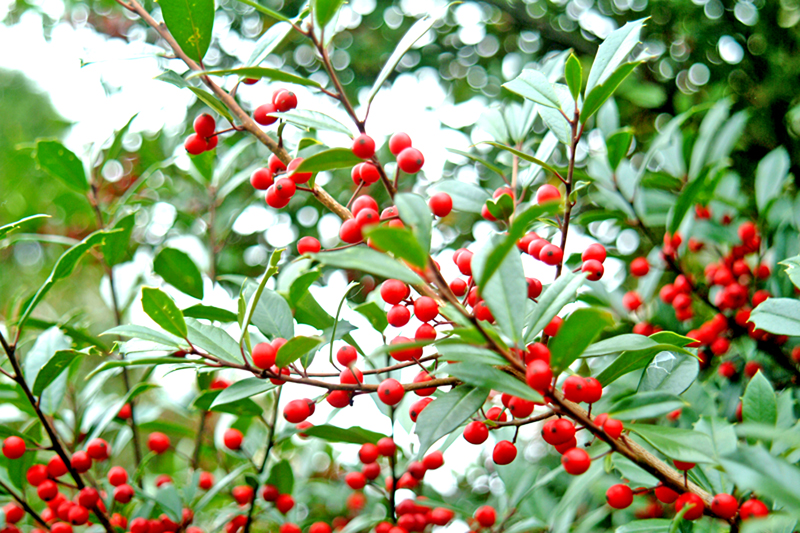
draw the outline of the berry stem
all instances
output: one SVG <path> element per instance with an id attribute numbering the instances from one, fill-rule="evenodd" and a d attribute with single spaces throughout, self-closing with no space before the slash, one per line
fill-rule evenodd
<path id="1" fill-rule="evenodd" d="M 25 499 L 20 496 L 7 485 L 2 481 L 0 481 L 0 487 L 2 487 L 6 493 L 10 494 L 11 496 L 23 509 L 28 514 L 37 522 L 45 528 L 49 530 L 49 527 L 39 514 L 32 508 L 29 505 Z"/>
<path id="2" fill-rule="evenodd" d="M 278 386 L 275 394 L 271 424 L 269 426 L 267 444 L 264 457 L 261 464 L 257 469 L 259 474 L 262 474 L 268 463 L 271 451 L 275 441 L 275 429 L 277 425 L 278 415 L 282 386 Z M 253 518 L 255 503 L 258 497 L 259 484 L 254 487 L 253 500 L 248 511 L 247 520 L 244 529 L 244 533 L 249 533 Z M 260 475 L 256 478 L 260 480 Z"/>

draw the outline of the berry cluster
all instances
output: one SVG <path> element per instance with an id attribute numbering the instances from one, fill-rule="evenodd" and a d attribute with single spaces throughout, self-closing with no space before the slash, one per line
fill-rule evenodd
<path id="1" fill-rule="evenodd" d="M 218 143 L 218 135 L 215 133 L 216 125 L 214 118 L 208 114 L 201 114 L 194 121 L 193 126 L 195 133 L 190 135 L 185 142 L 184 146 L 187 152 L 193 155 L 198 155 L 214 149 Z"/>

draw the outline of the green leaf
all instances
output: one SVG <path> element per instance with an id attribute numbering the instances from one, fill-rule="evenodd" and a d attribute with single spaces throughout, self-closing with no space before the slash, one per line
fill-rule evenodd
<path id="1" fill-rule="evenodd" d="M 51 358 L 47 361 L 37 373 L 32 390 L 34 396 L 41 396 L 49 385 L 58 378 L 65 369 L 77 358 L 84 356 L 86 354 L 73 350 L 61 350 L 55 352 Z"/>
<path id="2" fill-rule="evenodd" d="M 353 310 L 357 312 L 366 318 L 374 329 L 382 333 L 388 326 L 388 322 L 386 314 L 380 306 L 374 302 L 366 302 L 354 307 Z"/>
<path id="3" fill-rule="evenodd" d="M 533 163 L 549 171 L 555 175 L 560 175 L 556 169 L 547 163 L 518 150 L 493 141 L 482 141 L 483 144 L 488 144 L 509 152 L 526 161 Z"/>
<path id="4" fill-rule="evenodd" d="M 272 467 L 266 483 L 276 486 L 281 494 L 291 494 L 294 486 L 294 476 L 292 468 L 288 461 L 284 459 L 279 462 Z"/>
<path id="5" fill-rule="evenodd" d="M 87 375 L 86 379 L 90 379 L 96 375 L 108 370 L 116 368 L 123 368 L 145 366 L 153 366 L 169 364 L 185 365 L 196 364 L 203 364 L 202 360 L 190 360 L 180 357 L 158 356 L 160 357 L 145 357 L 125 359 L 123 360 L 118 359 L 108 360 L 96 367 Z"/>
<path id="6" fill-rule="evenodd" d="M 215 485 L 204 494 L 196 504 L 192 507 L 195 513 L 199 513 L 223 490 L 227 491 L 239 476 L 248 469 L 253 468 L 253 464 L 248 461 L 241 465 L 240 465 L 218 481 Z"/>
<path id="7" fill-rule="evenodd" d="M 795 256 L 779 262 L 779 264 L 786 266 L 786 273 L 789 277 L 793 284 L 800 290 L 800 256 Z M 2 229 L 0 227 L 0 232 Z"/>
<path id="8" fill-rule="evenodd" d="M 311 0 L 310 5 L 311 9 L 317 28 L 321 29 L 326 27 L 333 18 L 344 2 L 344 0 Z"/>
<path id="9" fill-rule="evenodd" d="M 264 14 L 276 20 L 284 22 L 289 22 L 290 19 L 284 16 L 278 12 L 263 6 L 256 2 L 252 0 L 237 0 L 254 8 Z M 273 25 L 271 28 L 275 26 Z"/>
<path id="10" fill-rule="evenodd" d="M 9 234 L 19 229 L 20 226 L 31 220 L 42 218 L 50 218 L 50 215 L 39 214 L 23 218 L 12 223 L 6 225 L 0 226 L 0 241 L 4 238 Z"/>
<path id="11" fill-rule="evenodd" d="M 310 257 L 324 265 L 344 269 L 357 270 L 387 278 L 393 278 L 414 285 L 424 283 L 419 276 L 399 262 L 381 253 L 364 246 L 359 246 L 341 250 L 309 254 Z"/>
<path id="12" fill-rule="evenodd" d="M 582 308 L 574 311 L 563 323 L 558 334 L 549 341 L 549 347 L 551 354 L 551 365 L 555 375 L 568 367 L 580 356 L 603 329 L 612 325 L 613 321 L 610 313 L 594 308 Z"/>
<path id="13" fill-rule="evenodd" d="M 23 375 L 28 386 L 33 386 L 38 379 L 39 374 L 58 351 L 70 349 L 70 339 L 57 327 L 52 327 L 39 334 L 34 344 L 26 354 L 22 362 Z M 67 381 L 67 376 L 63 375 L 54 381 L 47 382 L 51 385 L 45 393 L 41 395 L 39 403 L 43 412 L 50 415 L 54 414 L 60 407 L 66 391 Z"/>
<path id="14" fill-rule="evenodd" d="M 604 387 L 619 378 L 633 371 L 644 368 L 651 362 L 656 355 L 662 352 L 677 352 L 691 354 L 688 351 L 674 345 L 658 343 L 647 348 L 627 351 L 621 353 L 621 355 L 599 373 L 596 377 Z"/>
<path id="15" fill-rule="evenodd" d="M 584 123 L 596 113 L 602 106 L 613 94 L 618 87 L 633 71 L 642 62 L 634 62 L 632 63 L 627 63 L 618 68 L 610 77 L 601 84 L 595 87 L 590 91 L 587 86 L 587 95 L 582 109 L 580 115 L 580 122 Z"/>
<path id="16" fill-rule="evenodd" d="M 744 421 L 749 422 L 773 425 L 777 424 L 778 414 L 777 401 L 774 390 L 769 381 L 764 376 L 761 371 L 758 371 L 748 384 L 742 399 L 742 416 Z"/>
<path id="17" fill-rule="evenodd" d="M 290 83 L 305 86 L 320 88 L 321 86 L 318 82 L 277 69 L 262 67 L 251 66 L 229 69 L 224 69 L 201 71 L 196 71 L 189 75 L 186 80 L 202 76 L 212 75 L 215 76 L 236 75 L 243 78 L 258 79 L 264 78 L 276 82 Z"/>
<path id="18" fill-rule="evenodd" d="M 527 284 L 520 254 L 517 249 L 513 248 L 501 259 L 494 275 L 489 278 L 480 288 L 480 292 L 485 302 L 504 334 L 516 344 L 521 344 L 527 303 Z M 492 251 L 502 243 L 500 236 L 493 236 L 490 242 L 475 254 L 472 260 L 472 266 L 473 276 L 477 279 L 485 279 L 483 271 L 489 267 L 489 259 L 497 260 L 492 255 Z"/>
<path id="19" fill-rule="evenodd" d="M 470 213 L 480 213 L 483 206 L 487 201 L 491 199 L 491 195 L 484 189 L 477 185 L 456 180 L 443 180 L 436 183 L 429 188 L 429 192 L 433 193 L 444 192 L 450 195 L 455 210 Z"/>
<path id="20" fill-rule="evenodd" d="M 421 248 L 419 243 L 409 229 L 375 225 L 364 229 L 364 234 L 377 249 L 387 252 L 391 252 L 396 258 L 403 259 L 418 267 L 423 268 L 427 265 L 428 254 Z"/>
<path id="21" fill-rule="evenodd" d="M 456 361 L 489 365 L 504 365 L 508 363 L 502 356 L 493 351 L 468 344 L 458 343 L 452 343 L 448 344 L 444 342 L 436 344 L 437 350 L 444 360 L 451 361 Z"/>
<path id="22" fill-rule="evenodd" d="M 263 409 L 251 399 L 245 398 L 220 404 L 213 405 L 215 400 L 224 391 L 220 390 L 210 390 L 202 393 L 192 402 L 192 408 L 202 411 L 212 411 L 232 414 L 238 417 L 251 416 L 259 416 L 263 414 Z"/>
<path id="23" fill-rule="evenodd" d="M 447 365 L 436 373 L 446 373 L 470 385 L 500 391 L 528 400 L 541 403 L 544 399 L 524 382 L 494 367 L 488 365 L 476 364 L 456 363 Z"/>
<path id="24" fill-rule="evenodd" d="M 544 328 L 561 310 L 567 304 L 574 300 L 578 290 L 586 279 L 586 274 L 576 274 L 566 271 L 549 286 L 541 294 L 531 316 L 527 320 L 529 324 L 525 336 L 525 343 L 531 342 L 536 335 L 541 332 Z"/>
<path id="25" fill-rule="evenodd" d="M 606 139 L 607 157 L 610 167 L 615 172 L 620 163 L 625 157 L 629 151 L 633 137 L 633 130 L 630 128 L 623 128 L 613 133 Z"/>
<path id="26" fill-rule="evenodd" d="M 323 113 L 315 111 L 303 109 L 296 109 L 289 112 L 277 112 L 269 115 L 282 119 L 286 122 L 305 129 L 312 129 L 342 133 L 352 138 L 351 130 L 340 122 Z M 358 162 L 363 161 L 359 159 Z"/>
<path id="27" fill-rule="evenodd" d="M 177 523 L 181 523 L 183 519 L 182 515 L 183 507 L 183 503 L 177 488 L 171 483 L 167 483 L 156 489 L 156 500 L 159 506 L 167 515 L 171 520 Z"/>
<path id="28" fill-rule="evenodd" d="M 484 159 L 464 151 L 448 148 L 447 147 L 447 151 L 467 158 L 475 162 L 483 165 L 490 170 L 498 174 L 499 176 L 504 177 L 505 173 L 498 167 L 490 163 Z M 435 188 L 437 184 L 434 184 L 433 187 Z"/>
<path id="29" fill-rule="evenodd" d="M 89 185 L 83 165 L 77 156 L 58 141 L 52 140 L 37 140 L 35 156 L 38 167 L 63 183 L 71 189 L 79 193 L 85 193 L 89 191 Z"/>
<path id="30" fill-rule="evenodd" d="M 73 246 L 61 255 L 47 279 L 27 305 L 22 315 L 17 324 L 18 329 L 21 330 L 33 311 L 38 305 L 56 282 L 69 276 L 85 253 L 89 251 L 92 247 L 103 245 L 107 236 L 119 230 L 101 230 L 93 233 L 88 236 L 81 242 Z"/>
<path id="31" fill-rule="evenodd" d="M 170 32 L 184 53 L 196 62 L 201 62 L 210 45 L 215 15 L 214 0 L 160 0 L 159 2 L 165 23 Z"/>
<path id="32" fill-rule="evenodd" d="M 213 306 L 208 306 L 200 304 L 196 304 L 182 310 L 183 315 L 188 318 L 203 319 L 222 322 L 236 322 L 238 318 L 236 314 L 228 310 Z"/>
<path id="33" fill-rule="evenodd" d="M 485 204 L 488 210 L 495 219 L 506 221 L 513 215 L 515 208 L 514 202 L 510 195 L 505 193 L 495 199 L 490 199 Z"/>
<path id="34" fill-rule="evenodd" d="M 669 533 L 671 524 L 671 520 L 667 519 L 648 519 L 644 520 L 637 520 L 616 528 L 615 533 Z"/>
<path id="35" fill-rule="evenodd" d="M 565 78 L 573 98 L 577 100 L 581 90 L 582 84 L 582 67 L 580 62 L 574 54 L 570 54 L 570 56 L 566 62 L 565 67 Z"/>
<path id="36" fill-rule="evenodd" d="M 777 148 L 765 156 L 759 163 L 756 170 L 755 185 L 755 196 L 758 212 L 763 215 L 771 201 L 778 196 L 786 183 L 790 166 L 790 158 L 785 148 L 781 146 Z"/>
<path id="37" fill-rule="evenodd" d="M 751 313 L 749 321 L 755 324 L 756 328 L 778 335 L 783 335 L 796 336 L 800 335 L 800 301 L 789 298 L 768 298 L 754 309 Z"/>
<path id="38" fill-rule="evenodd" d="M 552 84 L 545 75 L 538 71 L 533 69 L 524 69 L 518 77 L 502 85 L 506 89 L 534 102 L 542 106 L 560 110 L 561 108 L 561 102 Z"/>
<path id="39" fill-rule="evenodd" d="M 688 184 L 680 194 L 677 201 L 669 211 L 667 229 L 668 233 L 675 233 L 680 227 L 686 215 L 693 207 L 697 202 L 697 197 L 703 190 L 706 184 L 707 172 L 703 172 L 698 178 Z"/>
<path id="40" fill-rule="evenodd" d="M 628 59 L 629 54 L 640 41 L 640 33 L 646 19 L 641 19 L 636 21 L 628 22 L 622 27 L 610 33 L 599 47 L 588 76 L 586 94 L 590 94 L 595 87 L 602 84 L 616 72 L 619 66 Z"/>
<path id="41" fill-rule="evenodd" d="M 800 477 L 800 469 L 781 458 L 773 456 L 765 449 L 759 446 L 741 447 L 735 452 L 721 459 L 721 463 L 725 471 L 739 491 L 746 492 L 752 491 L 760 495 L 768 495 L 783 507 L 784 511 L 792 513 L 796 517 L 800 517 L 800 488 L 796 482 Z"/>
<path id="42" fill-rule="evenodd" d="M 376 443 L 387 435 L 367 430 L 359 426 L 355 426 L 348 428 L 343 428 L 327 424 L 311 426 L 303 430 L 304 434 L 330 442 L 339 442 L 355 444 Z"/>
<path id="43" fill-rule="evenodd" d="M 639 392 L 622 399 L 612 405 L 609 409 L 608 415 L 621 420 L 633 420 L 659 417 L 680 408 L 688 406 L 681 398 L 673 394 L 662 391 L 651 391 L 649 392 Z"/>
<path id="44" fill-rule="evenodd" d="M 694 356 L 669 352 L 659 352 L 653 359 L 642 374 L 638 388 L 639 392 L 653 391 L 657 390 L 679 395 L 686 391 L 696 379 L 699 373 L 699 361 Z"/>
<path id="45" fill-rule="evenodd" d="M 408 193 L 397 193 L 394 198 L 401 220 L 406 224 L 411 226 L 413 233 L 417 240 L 420 246 L 427 254 L 430 250 L 431 236 L 431 230 L 433 219 L 430 208 L 424 198 L 418 194 Z"/>
<path id="46" fill-rule="evenodd" d="M 232 115 L 224 104 L 213 95 L 201 89 L 191 86 L 187 86 L 197 97 L 199 99 L 220 115 L 226 118 L 230 123 L 234 122 Z"/>
<path id="47" fill-rule="evenodd" d="M 187 88 L 190 86 L 183 77 L 179 74 L 172 70 L 168 70 L 159 75 L 154 78 L 157 80 L 162 81 L 173 85 L 179 88 Z"/>
<path id="48" fill-rule="evenodd" d="M 291 308 L 284 298 L 277 293 L 269 289 L 264 289 L 253 311 L 251 324 L 255 326 L 264 334 L 270 337 L 276 338 L 278 337 L 288 339 L 294 335 L 294 326 Z M 244 292 L 245 296 L 252 304 L 253 300 L 253 295 L 256 290 L 253 286 L 247 286 Z"/>
<path id="49" fill-rule="evenodd" d="M 352 150 L 348 148 L 331 148 L 317 153 L 303 160 L 293 173 L 302 172 L 318 172 L 344 168 L 350 168 L 362 162 L 362 159 L 353 154 Z"/>
<path id="50" fill-rule="evenodd" d="M 195 347 L 199 347 L 209 354 L 233 363 L 242 364 L 242 356 L 240 346 L 224 329 L 202 323 L 194 319 L 188 318 L 186 324 L 188 335 L 188 339 Z"/>
<path id="51" fill-rule="evenodd" d="M 227 388 L 222 390 L 220 394 L 215 397 L 210 406 L 212 410 L 216 407 L 231 403 L 267 392 L 277 387 L 268 380 L 252 377 L 240 380 L 235 382 Z"/>
<path id="52" fill-rule="evenodd" d="M 105 155 L 105 161 L 115 160 L 118 157 L 122 150 L 123 139 L 129 130 L 133 120 L 137 118 L 138 112 L 132 116 L 122 128 L 115 133 L 112 143 Z"/>
<path id="53" fill-rule="evenodd" d="M 203 280 L 200 271 L 189 255 L 179 250 L 172 248 L 163 248 L 156 256 L 153 263 L 154 272 L 162 277 L 165 281 L 184 293 L 198 299 L 203 299 Z"/>
<path id="54" fill-rule="evenodd" d="M 602 340 L 589 346 L 583 353 L 583 357 L 594 357 L 619 353 L 626 351 L 648 348 L 654 346 L 658 343 L 648 337 L 637 334 L 622 334 Z"/>
<path id="55" fill-rule="evenodd" d="M 316 349 L 324 340 L 319 337 L 314 337 L 298 336 L 291 339 L 278 349 L 275 364 L 279 367 L 285 367 L 292 363 L 309 352 Z"/>
<path id="56" fill-rule="evenodd" d="M 100 436 L 117 415 L 124 404 L 129 402 L 143 393 L 158 386 L 154 384 L 145 382 L 139 382 L 131 388 L 129 392 L 105 411 L 103 416 L 88 436 L 86 440 L 88 442 Z"/>
<path id="57" fill-rule="evenodd" d="M 625 428 L 638 435 L 660 452 L 670 459 L 688 462 L 703 463 L 709 463 L 714 461 L 706 454 L 713 449 L 713 444 L 709 436 L 698 431 L 662 426 L 628 423 Z"/>
<path id="58" fill-rule="evenodd" d="M 321 277 L 321 272 L 316 269 L 305 273 L 296 278 L 291 284 L 289 291 L 289 303 L 290 307 L 295 306 L 298 301 L 306 294 L 313 283 Z"/>
<path id="59" fill-rule="evenodd" d="M 472 416 L 487 400 L 489 392 L 487 389 L 459 386 L 439 396 L 420 413 L 416 423 L 415 432 L 419 439 L 420 445 L 417 456 L 421 458 L 433 444 L 441 438 L 451 433 Z"/>
<path id="60" fill-rule="evenodd" d="M 118 232 L 107 236 L 104 244 L 102 248 L 103 257 L 109 266 L 114 266 L 120 263 L 125 257 L 127 251 L 136 217 L 136 213 L 132 213 L 121 219 L 114 225 L 113 229 L 118 230 Z"/>
<path id="61" fill-rule="evenodd" d="M 154 330 L 143 326 L 133 325 L 121 325 L 104 332 L 100 335 L 116 335 L 124 337 L 140 339 L 156 343 L 162 344 L 169 347 L 179 348 L 185 346 L 186 342 L 182 338 L 163 332 Z"/>
<path id="62" fill-rule="evenodd" d="M 158 289 L 146 287 L 142 289 L 142 307 L 146 314 L 163 329 L 172 334 L 183 338 L 187 338 L 187 327 L 183 316 L 180 310 L 169 295 Z"/>
<path id="63" fill-rule="evenodd" d="M 368 107 L 372 101 L 388 78 L 392 73 L 402 58 L 420 38 L 421 38 L 431 29 L 438 19 L 442 18 L 446 14 L 447 8 L 443 8 L 437 13 L 433 15 L 429 14 L 424 16 L 415 22 L 404 35 L 397 45 L 375 80 L 366 100 Z"/>

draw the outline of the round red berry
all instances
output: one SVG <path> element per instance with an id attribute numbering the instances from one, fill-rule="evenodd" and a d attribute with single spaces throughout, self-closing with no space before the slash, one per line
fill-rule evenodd
<path id="1" fill-rule="evenodd" d="M 722 493 L 714 496 L 710 507 L 712 512 L 719 517 L 725 519 L 729 519 L 734 517 L 738 508 L 738 500 L 730 494 Z"/>
<path id="2" fill-rule="evenodd" d="M 385 437 L 378 440 L 377 446 L 380 455 L 385 457 L 389 457 L 394 455 L 396 451 L 396 446 L 393 440 L 389 437 Z"/>
<path id="3" fill-rule="evenodd" d="M 23 456 L 26 450 L 26 442 L 21 438 L 13 435 L 6 438 L 3 443 L 2 451 L 4 456 L 9 459 L 17 459 Z"/>
<path id="4" fill-rule="evenodd" d="M 387 378 L 378 386 L 378 396 L 382 402 L 388 405 L 395 405 L 401 401 L 405 393 L 401 383 L 393 378 Z"/>
<path id="5" fill-rule="evenodd" d="M 466 441 L 472 444 L 481 444 L 488 439 L 488 429 L 485 423 L 478 421 L 472 421 L 464 428 L 463 435 Z"/>
<path id="6" fill-rule="evenodd" d="M 595 243 L 588 246 L 581 256 L 582 261 L 586 262 L 590 260 L 595 260 L 603 264 L 607 256 L 607 252 L 604 246 L 598 243 Z"/>
<path id="7" fill-rule="evenodd" d="M 296 94 L 290 91 L 284 89 L 276 92 L 273 96 L 273 103 L 279 112 L 286 112 L 297 107 L 298 100 Z"/>
<path id="8" fill-rule="evenodd" d="M 627 484 L 616 484 L 609 488 L 606 493 L 606 499 L 609 506 L 615 509 L 624 509 L 630 506 L 633 501 L 633 491 Z"/>
<path id="9" fill-rule="evenodd" d="M 276 354 L 276 349 L 269 343 L 258 343 L 253 347 L 252 356 L 253 364 L 260 369 L 269 369 L 275 364 Z"/>
<path id="10" fill-rule="evenodd" d="M 536 194 L 536 200 L 537 204 L 543 204 L 548 202 L 560 200 L 561 196 L 560 192 L 557 187 L 549 184 L 545 184 L 540 186 Z"/>
<path id="11" fill-rule="evenodd" d="M 201 137 L 206 138 L 210 137 L 214 134 L 216 125 L 214 118 L 208 114 L 201 114 L 194 120 L 193 126 L 195 133 Z"/>
<path id="12" fill-rule="evenodd" d="M 184 143 L 184 147 L 189 154 L 193 155 L 197 155 L 201 154 L 209 149 L 209 145 L 207 141 L 203 138 L 196 134 L 191 134 Z"/>
<path id="13" fill-rule="evenodd" d="M 354 139 L 352 149 L 353 154 L 362 159 L 370 159 L 375 153 L 375 143 L 372 138 L 365 134 L 361 134 Z"/>
<path id="14" fill-rule="evenodd" d="M 650 267 L 649 263 L 645 257 L 639 257 L 632 260 L 630 264 L 630 272 L 632 276 L 638 277 L 642 277 L 648 274 Z"/>
<path id="15" fill-rule="evenodd" d="M 764 503 L 757 499 L 751 499 L 742 503 L 739 509 L 739 513 L 742 520 L 744 520 L 755 517 L 766 517 L 769 513 L 769 508 Z"/>
<path id="16" fill-rule="evenodd" d="M 596 260 L 591 259 L 584 262 L 581 267 L 581 271 L 587 274 L 587 279 L 590 281 L 597 281 L 601 279 L 604 273 L 604 268 L 603 264 Z"/>
<path id="17" fill-rule="evenodd" d="M 490 527 L 494 525 L 496 521 L 496 512 L 494 508 L 487 505 L 478 508 L 475 512 L 474 516 L 477 521 L 481 526 L 486 528 Z"/>
<path id="18" fill-rule="evenodd" d="M 562 262 L 563 256 L 563 252 L 560 247 L 553 244 L 548 244 L 541 248 L 539 252 L 538 258 L 543 262 L 548 265 L 556 265 Z"/>
<path id="19" fill-rule="evenodd" d="M 303 399 L 291 400 L 284 408 L 284 412 L 283 413 L 284 417 L 288 422 L 296 424 L 302 422 L 312 414 L 311 409 L 309 404 L 309 400 Z"/>
<path id="20" fill-rule="evenodd" d="M 514 461 L 517 454 L 517 450 L 514 444 L 507 440 L 502 440 L 495 445 L 492 456 L 494 462 L 499 465 L 507 465 Z"/>
<path id="21" fill-rule="evenodd" d="M 274 184 L 267 189 L 265 197 L 266 203 L 271 207 L 276 209 L 280 209 L 286 206 L 290 202 L 291 198 L 284 198 L 278 195 L 276 191 L 275 185 Z"/>
<path id="22" fill-rule="evenodd" d="M 683 516 L 685 520 L 694 520 L 702 518 L 705 507 L 703 500 L 697 495 L 693 493 L 685 493 L 680 495 L 675 502 L 675 508 L 678 513 L 685 507 L 690 507 Z"/>
<path id="23" fill-rule="evenodd" d="M 389 148 L 391 153 L 396 156 L 400 154 L 404 149 L 411 147 L 412 143 L 411 139 L 406 133 L 398 132 L 391 136 L 389 143 Z"/>
<path id="24" fill-rule="evenodd" d="M 401 152 L 397 157 L 397 164 L 402 171 L 408 174 L 415 174 L 424 166 L 424 155 L 417 149 L 412 147 L 408 147 Z"/>
<path id="25" fill-rule="evenodd" d="M 253 172 L 250 178 L 250 182 L 253 187 L 258 190 L 267 190 L 274 183 L 272 170 L 271 172 L 269 168 L 260 168 Z"/>
<path id="26" fill-rule="evenodd" d="M 434 299 L 426 296 L 423 296 L 414 301 L 414 313 L 417 318 L 418 319 L 423 322 L 429 322 L 438 316 L 439 312 L 438 305 Z"/>
<path id="27" fill-rule="evenodd" d="M 163 433 L 159 432 L 152 432 L 148 437 L 148 448 L 157 454 L 161 454 L 165 452 L 170 446 L 170 440 L 168 436 Z"/>
<path id="28" fill-rule="evenodd" d="M 223 436 L 223 440 L 224 444 L 228 449 L 235 450 L 239 450 L 241 447 L 243 439 L 242 433 L 237 429 L 233 428 L 229 428 L 224 432 Z"/>
<path id="29" fill-rule="evenodd" d="M 278 117 L 272 116 L 270 114 L 277 112 L 277 108 L 272 102 L 259 106 L 253 113 L 253 118 L 258 124 L 263 125 L 270 125 L 278 121 Z"/>
<path id="30" fill-rule="evenodd" d="M 551 368 L 547 362 L 540 360 L 534 360 L 527 366 L 526 373 L 526 383 L 532 388 L 540 392 L 546 391 L 550 386 L 553 377 Z"/>
<path id="31" fill-rule="evenodd" d="M 562 456 L 562 464 L 567 472 L 572 475 L 578 475 L 582 474 L 588 470 L 591 464 L 591 460 L 588 454 L 585 450 L 578 448 L 573 448 L 565 452 Z"/>
<path id="32" fill-rule="evenodd" d="M 452 211 L 453 203 L 451 196 L 445 192 L 441 192 L 433 195 L 430 199 L 428 203 L 432 213 L 438 217 L 445 217 Z"/>

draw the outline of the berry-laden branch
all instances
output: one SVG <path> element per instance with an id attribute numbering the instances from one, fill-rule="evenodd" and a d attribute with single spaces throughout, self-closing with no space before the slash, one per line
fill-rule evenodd
<path id="1" fill-rule="evenodd" d="M 223 103 L 241 123 L 241 129 L 245 130 L 252 134 L 287 166 L 293 159 L 281 145 L 266 134 L 253 119 L 250 115 L 243 110 L 234 97 L 214 82 L 207 76 L 200 76 L 203 82 Z M 137 0 L 130 0 L 129 4 L 122 0 L 117 0 L 119 4 L 138 15 L 163 38 L 174 52 L 192 71 L 203 71 L 200 65 L 186 55 L 165 26 L 157 22 Z M 343 220 L 352 219 L 352 213 L 338 202 L 326 191 L 315 183 L 312 192 L 319 202 Z"/>
<path id="2" fill-rule="evenodd" d="M 37 522 L 42 526 L 46 528 L 48 527 L 46 523 L 40 515 L 33 509 L 30 506 L 27 502 L 23 497 L 19 495 L 7 485 L 4 482 L 0 481 L 0 487 L 2 487 L 6 493 L 10 494 L 13 499 L 21 506 L 24 511 L 32 517 Z"/>

